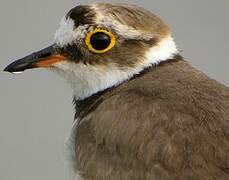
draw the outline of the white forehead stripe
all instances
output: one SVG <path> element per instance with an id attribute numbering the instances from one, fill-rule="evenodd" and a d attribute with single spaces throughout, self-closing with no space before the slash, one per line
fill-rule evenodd
<path id="1" fill-rule="evenodd" d="M 85 38 L 86 35 L 89 29 L 89 25 L 81 25 L 77 27 L 75 27 L 75 23 L 70 17 L 66 18 L 65 16 L 61 19 L 59 27 L 56 32 L 54 38 L 54 43 L 61 47 L 70 44 L 70 45 L 79 40 Z M 116 33 L 123 37 L 127 39 L 137 39 L 135 40 L 142 39 L 148 40 L 153 39 L 152 34 L 148 34 L 145 32 L 138 31 L 126 25 L 120 23 L 114 19 L 109 19 L 111 18 L 106 17 L 97 11 L 96 20 L 96 22 L 98 27 L 103 27 L 114 30 Z"/>
<path id="2" fill-rule="evenodd" d="M 54 38 L 54 42 L 58 45 L 62 47 L 69 44 L 73 44 L 75 40 L 76 41 L 85 37 L 86 33 L 87 33 L 88 25 L 78 26 L 76 29 L 75 26 L 74 21 L 70 18 L 63 17 L 60 23 L 59 27 L 56 32 Z"/>

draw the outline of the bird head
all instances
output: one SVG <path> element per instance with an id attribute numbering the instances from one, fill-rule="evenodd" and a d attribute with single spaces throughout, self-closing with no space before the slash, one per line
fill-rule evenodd
<path id="1" fill-rule="evenodd" d="M 54 37 L 54 44 L 44 49 L 29 55 L 12 63 L 5 68 L 7 72 L 18 73 L 30 68 L 48 68 L 58 73 L 65 78 L 72 86 L 76 99 L 83 99 L 108 88 L 118 85 L 144 70 L 144 69 L 157 64 L 162 61 L 172 59 L 178 52 L 168 27 L 160 18 L 145 9 L 131 5 L 118 5 L 101 3 L 99 4 L 77 6 L 69 11 L 62 19 Z"/>

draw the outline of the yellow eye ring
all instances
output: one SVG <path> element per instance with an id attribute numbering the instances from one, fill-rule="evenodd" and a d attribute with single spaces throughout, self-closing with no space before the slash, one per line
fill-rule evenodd
<path id="1" fill-rule="evenodd" d="M 104 53 L 110 50 L 114 47 L 116 43 L 116 39 L 115 35 L 111 32 L 107 30 L 98 28 L 91 31 L 86 35 L 85 42 L 88 48 L 91 52 L 99 54 Z"/>

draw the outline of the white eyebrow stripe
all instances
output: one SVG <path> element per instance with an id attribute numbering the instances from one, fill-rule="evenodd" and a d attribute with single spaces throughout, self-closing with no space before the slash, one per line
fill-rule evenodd
<path id="1" fill-rule="evenodd" d="M 138 31 L 125 25 L 121 24 L 117 21 L 112 21 L 112 22 L 107 19 L 107 20 L 98 21 L 97 24 L 100 26 L 105 27 L 114 31 L 119 35 L 125 38 L 126 39 L 144 40 L 150 41 L 153 37 L 152 34 L 146 34 L 148 33 Z"/>
<path id="2" fill-rule="evenodd" d="M 152 34 L 145 32 L 137 30 L 124 24 L 123 24 L 112 18 L 112 19 L 108 17 L 103 15 L 100 11 L 99 8 L 95 7 L 97 6 L 95 5 L 91 7 L 95 10 L 96 13 L 95 22 L 99 25 L 113 30 L 118 34 L 126 39 L 144 40 L 150 40 L 153 38 Z"/>

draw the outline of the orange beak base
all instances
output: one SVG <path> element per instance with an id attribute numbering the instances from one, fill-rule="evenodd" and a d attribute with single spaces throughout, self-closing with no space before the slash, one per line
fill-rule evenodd
<path id="1" fill-rule="evenodd" d="M 49 67 L 53 64 L 66 59 L 66 57 L 60 54 L 56 53 L 54 46 L 53 44 L 52 46 L 50 46 L 37 52 L 31 54 L 21 59 L 15 61 L 7 66 L 4 70 L 5 71 L 13 73 L 20 72 L 21 72 L 28 69 L 42 67 Z"/>
<path id="2" fill-rule="evenodd" d="M 38 68 L 39 67 L 50 67 L 52 64 L 56 63 L 65 59 L 65 58 L 66 57 L 59 54 L 55 54 L 57 55 L 52 55 L 48 57 L 43 60 L 37 62 L 33 64 L 33 66 Z"/>

